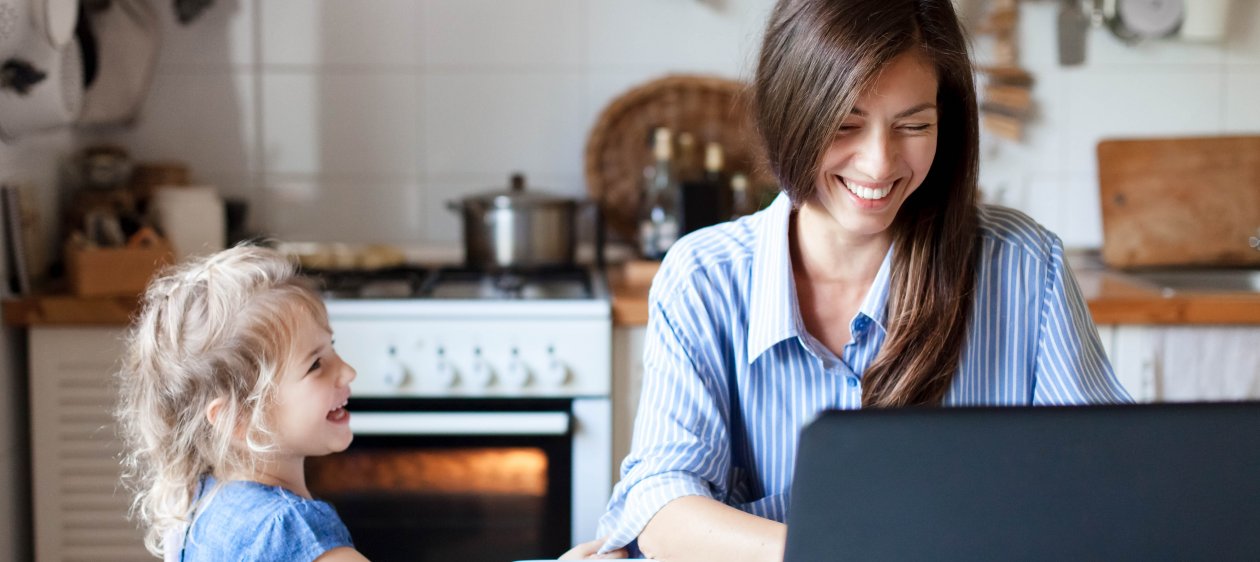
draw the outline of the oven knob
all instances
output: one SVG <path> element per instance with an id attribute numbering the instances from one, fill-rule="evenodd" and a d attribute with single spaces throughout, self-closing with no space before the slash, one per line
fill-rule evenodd
<path id="1" fill-rule="evenodd" d="M 543 375 L 546 382 L 553 386 L 563 386 L 569 381 L 570 375 L 569 370 L 565 364 L 558 359 L 554 358 L 548 363 Z"/>
<path id="2" fill-rule="evenodd" d="M 458 373 L 454 366 L 444 359 L 439 359 L 435 367 L 434 375 L 434 379 L 441 385 L 448 388 L 454 387 L 458 385 L 459 379 Z"/>
<path id="3" fill-rule="evenodd" d="M 481 359 L 480 352 L 473 360 L 473 364 L 469 369 L 469 383 L 473 384 L 473 387 L 479 387 L 484 388 L 494 384 L 494 369 L 490 369 L 490 365 L 485 359 Z"/>
<path id="4" fill-rule="evenodd" d="M 507 386 L 519 388 L 523 388 L 529 385 L 531 377 L 531 373 L 526 365 L 518 359 L 513 359 L 508 365 L 503 376 L 504 382 Z"/>
<path id="5" fill-rule="evenodd" d="M 396 359 L 390 359 L 383 374 L 383 380 L 386 385 L 396 388 L 400 388 L 407 384 L 410 377 L 406 366 L 400 361 Z"/>

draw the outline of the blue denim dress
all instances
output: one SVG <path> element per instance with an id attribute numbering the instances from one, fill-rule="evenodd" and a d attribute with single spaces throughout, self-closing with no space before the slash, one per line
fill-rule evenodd
<path id="1" fill-rule="evenodd" d="M 232 481 L 226 483 L 202 505 L 184 539 L 182 552 L 172 558 L 189 562 L 217 560 L 244 561 L 311 561 L 334 548 L 353 545 L 349 532 L 331 505 L 325 502 L 301 497 L 283 488 L 249 481 Z M 216 480 L 207 475 L 203 480 L 199 497 L 213 489 Z"/>

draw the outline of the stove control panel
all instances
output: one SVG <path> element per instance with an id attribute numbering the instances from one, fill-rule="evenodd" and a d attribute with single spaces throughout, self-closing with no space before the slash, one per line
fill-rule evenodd
<path id="1" fill-rule="evenodd" d="M 423 320 L 331 318 L 337 352 L 359 373 L 351 386 L 353 397 L 539 397 L 608 396 L 611 384 L 611 322 L 607 319 L 541 319 L 465 320 L 428 318 Z"/>

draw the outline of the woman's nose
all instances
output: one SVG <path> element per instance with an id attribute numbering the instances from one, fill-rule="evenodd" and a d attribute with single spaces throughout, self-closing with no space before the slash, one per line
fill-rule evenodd
<path id="1" fill-rule="evenodd" d="M 864 138 L 859 148 L 860 152 L 857 161 L 857 170 L 868 176 L 871 181 L 883 181 L 891 179 L 895 166 L 897 155 L 896 148 L 888 133 L 872 131 Z"/>

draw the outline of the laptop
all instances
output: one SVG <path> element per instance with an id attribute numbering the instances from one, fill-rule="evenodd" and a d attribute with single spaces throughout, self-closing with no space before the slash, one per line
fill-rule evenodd
<path id="1" fill-rule="evenodd" d="M 1260 560 L 1260 403 L 1199 403 L 1080 407 L 950 408 L 825 412 L 802 431 L 789 508 L 785 562 L 848 560 L 910 561 L 989 560 Z"/>

